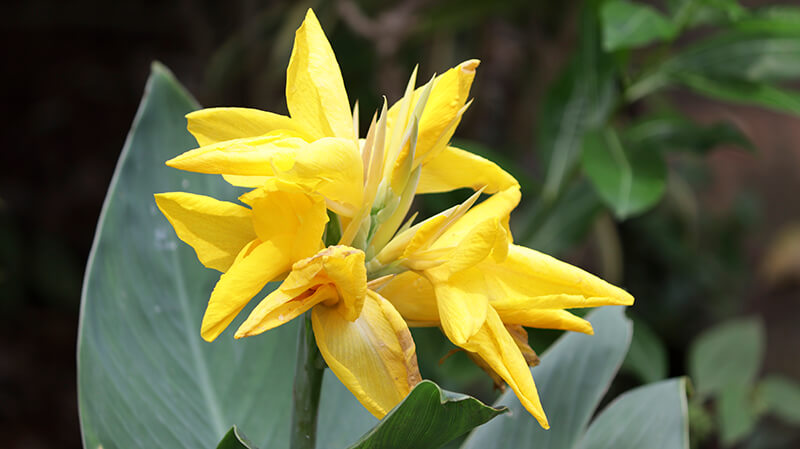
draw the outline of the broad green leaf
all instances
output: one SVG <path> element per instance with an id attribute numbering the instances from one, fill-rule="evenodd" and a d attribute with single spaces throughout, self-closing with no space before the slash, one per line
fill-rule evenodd
<path id="1" fill-rule="evenodd" d="M 185 114 L 199 107 L 164 67 L 155 63 L 143 98 L 119 160 L 101 215 L 84 279 L 78 347 L 78 372 L 79 406 L 85 448 L 213 448 L 235 423 L 262 447 L 280 447 L 287 442 L 295 345 L 285 343 L 295 339 L 296 331 L 291 323 L 253 338 L 235 341 L 229 329 L 211 344 L 200 338 L 200 320 L 219 273 L 202 266 L 191 248 L 178 240 L 166 219 L 159 213 L 153 199 L 153 193 L 180 190 L 233 200 L 237 193 L 218 177 L 183 172 L 164 166 L 164 161 L 197 145 L 186 130 Z"/>
<path id="2" fill-rule="evenodd" d="M 800 7 L 784 5 L 777 5 L 764 8 L 755 11 L 747 17 L 734 23 L 736 29 L 741 31 L 767 33 L 773 35 L 800 36 Z"/>
<path id="3" fill-rule="evenodd" d="M 501 396 L 494 406 L 505 406 L 512 410 L 510 414 L 500 416 L 473 431 L 463 445 L 461 449 L 512 448 L 518 449 L 549 448 L 567 449 L 574 446 L 587 427 L 590 419 L 621 364 L 627 351 L 632 331 L 630 322 L 624 315 L 624 309 L 620 307 L 606 307 L 591 312 L 587 317 L 594 327 L 594 336 L 568 332 L 542 355 L 540 365 L 532 369 L 543 406 L 551 426 L 550 430 L 543 430 L 532 417 L 521 405 L 510 389 Z"/>
<path id="4" fill-rule="evenodd" d="M 253 445 L 241 431 L 238 427 L 234 425 L 223 438 L 218 445 L 216 449 L 259 449 L 254 445 Z"/>
<path id="5" fill-rule="evenodd" d="M 600 47 L 601 38 L 598 14 L 598 1 L 585 2 L 580 19 L 581 36 L 574 56 L 565 70 L 548 90 L 539 116 L 538 131 L 538 147 L 546 168 L 544 185 L 542 196 L 545 201 L 552 201 L 557 198 L 568 175 L 574 170 L 579 159 L 583 134 L 587 129 L 599 127 L 606 122 L 614 104 L 617 94 L 614 77 L 615 67 L 610 55 L 604 53 Z"/>
<path id="6" fill-rule="evenodd" d="M 666 166 L 661 154 L 653 149 L 645 148 L 625 149 L 616 132 L 611 127 L 598 131 L 593 131 L 586 134 L 583 144 L 582 163 L 583 168 L 599 195 L 620 220 L 644 211 L 655 204 L 662 197 L 666 184 Z"/>
<path id="7" fill-rule="evenodd" d="M 750 395 L 753 389 L 751 385 L 734 384 L 730 384 L 723 387 L 718 394 L 718 398 L 716 404 L 716 408 L 720 433 L 720 439 L 723 445 L 727 447 L 731 446 L 740 441 L 754 429 L 757 417 L 754 408 Z"/>
<path id="8" fill-rule="evenodd" d="M 741 132 L 736 126 L 728 122 L 719 122 L 705 126 L 694 122 L 685 117 L 675 114 L 661 114 L 644 118 L 626 128 L 622 135 L 622 141 L 634 147 L 644 149 L 658 149 L 666 151 L 689 151 L 704 154 L 720 145 L 734 145 L 747 149 L 752 149 L 753 145 Z"/>
<path id="9" fill-rule="evenodd" d="M 425 448 L 436 449 L 459 436 L 505 412 L 505 407 L 492 408 L 469 396 L 450 392 L 441 389 L 433 382 L 424 380 L 415 387 L 404 400 L 391 411 L 370 431 L 348 449 L 382 449 L 386 448 L 399 449 Z"/>
<path id="10" fill-rule="evenodd" d="M 770 82 L 791 80 L 800 77 L 800 40 L 795 36 L 772 35 L 765 33 L 734 31 L 709 38 L 691 46 L 674 57 L 664 66 L 664 70 L 677 74 L 687 72 L 717 79 L 730 79 L 755 82 Z"/>
<path id="11" fill-rule="evenodd" d="M 688 417 L 685 378 L 675 378 L 647 385 L 631 390 L 619 396 L 602 411 L 593 422 L 577 447 L 579 449 L 603 449 L 607 448 L 622 449 L 658 448 L 663 449 L 689 449 L 688 426 Z"/>
<path id="12" fill-rule="evenodd" d="M 793 425 L 800 425 L 800 386 L 797 382 L 783 376 L 771 375 L 762 380 L 758 387 L 758 393 L 760 400 L 765 407 L 767 412 L 772 414 Z"/>
<path id="13" fill-rule="evenodd" d="M 706 96 L 726 101 L 760 106 L 800 116 L 800 92 L 778 87 L 763 83 L 733 80 L 716 80 L 700 75 L 684 73 L 677 76 L 677 81 L 695 91 Z"/>
<path id="14" fill-rule="evenodd" d="M 330 370 L 326 369 L 323 381 L 319 410 L 317 428 L 317 439 L 316 448 L 321 449 L 340 449 L 350 446 L 379 422 L 375 417 L 364 408 Z"/>
<path id="15" fill-rule="evenodd" d="M 761 321 L 755 318 L 747 318 L 723 323 L 701 334 L 691 345 L 689 349 L 688 367 L 690 375 L 699 395 L 715 394 L 721 392 L 723 388 L 730 385 L 745 386 L 753 383 L 762 363 L 765 344 L 765 332 Z"/>
<path id="16" fill-rule="evenodd" d="M 622 0 L 606 1 L 601 8 L 601 15 L 603 27 L 603 46 L 605 50 L 610 51 L 629 48 L 634 48 L 655 42 L 672 39 L 678 31 L 675 25 L 666 17 L 650 5 Z"/>
<path id="17" fill-rule="evenodd" d="M 674 21 L 680 28 L 693 27 L 702 25 L 717 24 L 726 24 L 740 20 L 748 16 L 749 12 L 746 8 L 742 7 L 737 0 L 668 0 L 667 2 Z"/>
<path id="18" fill-rule="evenodd" d="M 668 361 L 666 348 L 658 336 L 649 327 L 645 322 L 640 319 L 633 319 L 633 335 L 630 348 L 623 364 L 623 370 L 627 370 L 635 375 L 644 383 L 650 383 L 662 380 L 668 375 Z"/>

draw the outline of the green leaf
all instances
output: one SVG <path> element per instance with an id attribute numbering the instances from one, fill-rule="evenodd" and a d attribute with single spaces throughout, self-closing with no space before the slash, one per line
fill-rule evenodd
<path id="1" fill-rule="evenodd" d="M 549 430 L 542 429 L 530 414 L 524 409 L 510 389 L 501 396 L 494 406 L 507 406 L 512 412 L 499 417 L 473 431 L 463 445 L 462 449 L 507 448 L 523 449 L 532 448 L 572 448 L 585 430 L 596 408 L 624 359 L 631 337 L 631 325 L 622 307 L 605 307 L 592 312 L 586 317 L 593 325 L 595 334 L 591 336 L 569 332 L 563 336 L 542 355 L 540 365 L 532 369 L 543 406 L 551 426 Z"/>
<path id="2" fill-rule="evenodd" d="M 655 204 L 662 197 L 666 184 L 666 166 L 660 152 L 645 148 L 625 150 L 616 132 L 611 127 L 598 131 L 594 131 L 586 134 L 583 144 L 582 163 L 583 168 L 599 195 L 620 220 L 644 211 Z"/>
<path id="3" fill-rule="evenodd" d="M 669 40 L 676 36 L 678 30 L 674 24 L 657 10 L 649 5 L 621 0 L 606 1 L 601 8 L 601 15 L 603 26 L 603 46 L 606 51 L 612 51 L 629 48 L 634 48 L 655 42 Z"/>
<path id="4" fill-rule="evenodd" d="M 763 33 L 732 31 L 705 40 L 691 46 L 674 57 L 665 65 L 665 69 L 673 73 L 687 72 L 717 79 L 729 79 L 756 82 L 768 82 L 792 80 L 800 77 L 800 40 L 795 36 L 772 35 Z"/>
<path id="5" fill-rule="evenodd" d="M 737 103 L 756 105 L 800 116 L 800 92 L 777 87 L 764 83 L 733 80 L 714 80 L 701 75 L 683 73 L 676 76 L 678 82 L 701 94 L 721 100 Z"/>
<path id="6" fill-rule="evenodd" d="M 764 405 L 767 412 L 776 416 L 788 423 L 794 425 L 800 425 L 800 384 L 788 378 L 781 376 L 771 375 L 761 381 L 758 388 L 758 394 L 761 401 Z"/>
<path id="7" fill-rule="evenodd" d="M 734 27 L 738 30 L 757 33 L 766 33 L 771 35 L 800 36 L 800 8 L 786 5 L 777 5 L 763 8 L 754 12 L 747 17 L 734 23 Z"/>
<path id="8" fill-rule="evenodd" d="M 668 5 L 674 19 L 675 23 L 679 24 L 681 28 L 712 24 L 718 24 L 722 25 L 737 21 L 749 15 L 749 11 L 745 8 L 741 6 L 737 0 L 668 0 Z"/>
<path id="9" fill-rule="evenodd" d="M 688 363 L 689 373 L 699 395 L 718 394 L 728 385 L 745 386 L 753 383 L 762 363 L 765 344 L 764 328 L 760 320 L 753 318 L 725 322 L 701 334 L 690 346 Z"/>
<path id="10" fill-rule="evenodd" d="M 623 364 L 623 370 L 627 370 L 635 375 L 644 383 L 649 383 L 658 381 L 666 378 L 668 371 L 668 361 L 666 348 L 660 339 L 649 327 L 645 322 L 639 319 L 633 319 L 633 335 L 630 348 Z"/>
<path id="11" fill-rule="evenodd" d="M 671 449 L 689 449 L 688 428 L 688 417 L 685 378 L 676 378 L 654 383 L 631 390 L 619 396 L 601 412 L 593 422 L 577 447 L 579 449 L 601 449 L 605 448 L 626 449 L 652 448 Z"/>
<path id="12" fill-rule="evenodd" d="M 665 151 L 689 151 L 704 154 L 721 145 L 735 145 L 749 150 L 753 150 L 753 145 L 734 124 L 726 122 L 719 122 L 705 126 L 694 122 L 683 116 L 675 114 L 661 114 L 647 117 L 631 125 L 625 129 L 622 135 L 622 140 L 627 145 L 642 149 L 648 148 L 652 149 L 656 148 Z"/>
<path id="13" fill-rule="evenodd" d="M 379 449 L 388 448 L 399 449 L 423 447 L 433 449 L 438 448 L 455 438 L 505 412 L 505 407 L 492 408 L 471 397 L 442 390 L 433 382 L 425 380 L 416 386 L 406 398 L 383 418 L 377 426 L 348 449 Z"/>
<path id="14" fill-rule="evenodd" d="M 292 323 L 250 339 L 234 340 L 230 329 L 211 344 L 200 338 L 200 320 L 219 273 L 202 267 L 192 249 L 178 240 L 166 219 L 157 211 L 152 194 L 156 192 L 182 190 L 224 198 L 236 198 L 237 192 L 218 177 L 178 171 L 165 166 L 164 161 L 197 145 L 187 131 L 184 115 L 199 106 L 162 65 L 154 64 L 143 98 L 119 160 L 101 214 L 84 281 L 78 342 L 78 372 L 79 406 L 85 448 L 213 448 L 235 423 L 248 431 L 250 437 L 264 447 L 279 447 L 288 441 L 289 412 L 295 353 L 295 329 Z"/>
<path id="15" fill-rule="evenodd" d="M 581 35 L 578 48 L 566 69 L 547 91 L 539 117 L 538 130 L 538 147 L 546 169 L 544 185 L 542 196 L 545 201 L 553 201 L 560 193 L 568 175 L 574 170 L 579 159 L 583 133 L 588 129 L 598 127 L 606 122 L 611 112 L 618 94 L 615 83 L 614 76 L 616 69 L 610 55 L 603 52 L 600 46 L 600 28 L 596 1 L 585 2 L 580 19 Z"/>
<path id="16" fill-rule="evenodd" d="M 756 422 L 756 414 L 750 396 L 752 389 L 752 385 L 730 384 L 723 387 L 719 393 L 716 410 L 719 422 L 720 438 L 723 446 L 729 447 L 740 441 L 754 429 Z"/>
<path id="17" fill-rule="evenodd" d="M 326 369 L 323 382 L 318 415 L 317 432 L 317 441 L 316 448 L 321 449 L 338 449 L 350 446 L 363 435 L 378 424 L 379 420 L 364 408 L 330 370 Z"/>
<path id="18" fill-rule="evenodd" d="M 217 449 L 259 449 L 254 445 L 253 445 L 241 431 L 234 425 L 217 445 Z"/>

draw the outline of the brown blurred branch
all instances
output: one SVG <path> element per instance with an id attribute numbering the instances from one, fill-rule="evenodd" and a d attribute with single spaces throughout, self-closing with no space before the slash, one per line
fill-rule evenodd
<path id="1" fill-rule="evenodd" d="M 354 0 L 338 0 L 337 5 L 339 14 L 343 21 L 358 35 L 373 42 L 379 61 L 379 87 L 382 91 L 393 94 L 400 89 L 403 81 L 402 69 L 398 65 L 396 56 L 401 45 L 414 30 L 418 20 L 417 13 L 426 7 L 431 1 L 427 0 L 411 0 L 400 2 L 395 6 L 381 12 L 374 18 L 367 16 Z"/>

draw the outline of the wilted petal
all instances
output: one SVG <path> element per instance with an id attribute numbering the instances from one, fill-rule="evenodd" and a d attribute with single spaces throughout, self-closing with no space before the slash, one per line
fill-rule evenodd
<path id="1" fill-rule="evenodd" d="M 430 159 L 423 165 L 420 178 L 416 192 L 418 194 L 445 192 L 461 188 L 469 188 L 476 190 L 483 188 L 484 193 L 491 194 L 511 187 L 518 186 L 517 180 L 496 164 L 482 157 L 467 151 L 453 147 L 449 147 Z"/>
<path id="2" fill-rule="evenodd" d="M 203 109 L 187 114 L 187 128 L 193 135 L 200 146 L 204 146 L 220 142 L 243 138 L 260 136 L 278 130 L 296 133 L 300 137 L 304 137 L 307 133 L 299 122 L 285 116 L 255 109 L 231 107 L 220 107 Z"/>
<path id="3" fill-rule="evenodd" d="M 296 31 L 294 44 L 287 71 L 286 99 L 291 118 L 301 123 L 312 133 L 314 138 L 329 137 L 338 137 L 354 139 L 353 120 L 347 95 L 339 66 L 332 49 L 314 13 L 309 8 L 302 26 Z"/>
<path id="4" fill-rule="evenodd" d="M 345 320 L 337 308 L 318 305 L 312 309 L 312 324 L 317 344 L 323 357 L 332 371 L 363 405 L 368 410 L 379 419 L 401 401 L 421 379 L 418 369 L 413 340 L 408 328 L 400 315 L 389 302 L 374 292 L 369 291 L 360 316 L 354 321 Z"/>
<path id="5" fill-rule="evenodd" d="M 244 307 L 267 283 L 289 269 L 291 262 L 283 251 L 270 242 L 255 241 L 243 249 L 228 271 L 221 276 L 212 293 L 201 326 L 201 335 L 205 340 L 212 341 L 227 327 L 234 318 Z"/>
<path id="6" fill-rule="evenodd" d="M 244 246 L 256 237 L 252 224 L 250 209 L 228 202 L 220 201 L 210 197 L 182 192 L 171 192 L 154 195 L 158 207 L 170 222 L 179 238 L 191 246 L 204 266 L 224 272 L 228 269 Z"/>

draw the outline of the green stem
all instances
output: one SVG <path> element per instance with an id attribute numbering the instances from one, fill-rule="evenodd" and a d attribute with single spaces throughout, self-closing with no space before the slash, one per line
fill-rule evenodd
<path id="1" fill-rule="evenodd" d="M 309 310 L 302 319 L 298 336 L 298 349 L 293 394 L 292 424 L 290 442 L 290 449 L 314 449 L 316 445 L 316 431 L 318 410 L 324 367 L 324 363 L 315 342 Z"/>

